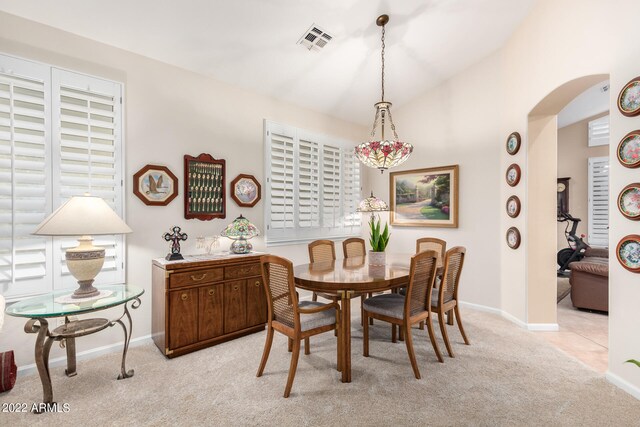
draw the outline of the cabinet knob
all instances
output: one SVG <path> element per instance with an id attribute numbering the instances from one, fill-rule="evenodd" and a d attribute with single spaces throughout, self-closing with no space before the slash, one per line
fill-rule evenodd
<path id="1" fill-rule="evenodd" d="M 212 296 L 215 294 L 215 290 L 213 289 L 209 289 L 208 293 L 211 297 Z"/>
<path id="2" fill-rule="evenodd" d="M 255 284 L 256 287 L 259 287 L 260 285 L 260 281 L 256 281 Z"/>
<path id="3" fill-rule="evenodd" d="M 234 286 L 233 289 L 235 291 L 236 291 L 240 288 L 238 286 Z"/>
<path id="4" fill-rule="evenodd" d="M 190 278 L 194 281 L 200 281 L 204 279 L 206 277 L 207 273 L 204 273 L 200 275 L 191 275 Z"/>
<path id="5" fill-rule="evenodd" d="M 181 298 L 183 301 L 187 300 L 188 296 L 188 294 L 187 293 L 183 293 L 181 296 Z"/>

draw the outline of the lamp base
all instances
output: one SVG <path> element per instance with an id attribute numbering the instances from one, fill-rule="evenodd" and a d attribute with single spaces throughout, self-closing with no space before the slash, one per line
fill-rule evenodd
<path id="1" fill-rule="evenodd" d="M 72 248 L 67 250 L 65 255 L 67 266 L 70 272 L 77 281 L 79 286 L 71 297 L 76 298 L 86 298 L 100 295 L 99 291 L 92 285 L 96 276 L 100 271 L 104 263 L 105 253 L 105 249 L 101 247 L 92 246 L 92 238 L 88 236 L 81 236 L 78 247 Z"/>
<path id="2" fill-rule="evenodd" d="M 234 240 L 230 248 L 231 252 L 237 254 L 243 254 L 250 253 L 252 249 L 253 248 L 251 243 L 249 243 L 246 239 L 242 238 L 239 238 L 241 239 Z"/>

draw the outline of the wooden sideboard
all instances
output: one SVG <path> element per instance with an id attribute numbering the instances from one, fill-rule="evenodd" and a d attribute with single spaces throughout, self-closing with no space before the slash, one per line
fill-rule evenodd
<path id="1" fill-rule="evenodd" d="M 186 256 L 184 260 L 176 261 L 167 261 L 163 258 L 152 260 L 152 336 L 155 343 L 162 353 L 170 358 L 175 357 L 264 329 L 267 319 L 267 302 L 260 270 L 260 254 L 251 254 L 243 255 L 213 256 Z"/>

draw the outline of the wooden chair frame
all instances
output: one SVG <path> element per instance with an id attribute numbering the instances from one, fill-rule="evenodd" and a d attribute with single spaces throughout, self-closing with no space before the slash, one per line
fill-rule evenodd
<path id="1" fill-rule="evenodd" d="M 335 247 L 335 243 L 330 240 L 317 240 L 308 244 L 308 250 L 310 263 L 316 262 L 314 254 L 314 249 L 318 246 L 325 245 L 330 246 L 333 260 L 336 260 Z M 318 296 L 328 299 L 334 302 L 338 302 L 338 298 L 337 294 L 335 295 L 327 293 L 321 293 L 313 292 L 312 301 L 317 301 Z"/>
<path id="2" fill-rule="evenodd" d="M 339 305 L 334 302 L 318 307 L 306 309 L 299 307 L 298 296 L 295 289 L 293 267 L 290 261 L 277 256 L 267 255 L 260 258 L 263 282 L 268 304 L 268 313 L 267 334 L 263 353 L 256 377 L 262 377 L 269 355 L 273 341 L 274 331 L 278 331 L 288 337 L 288 350 L 292 353 L 288 378 L 284 393 L 285 398 L 289 397 L 295 376 L 300 352 L 301 340 L 305 340 L 305 354 L 310 354 L 309 337 L 325 332 L 335 330 L 338 336 L 337 355 L 337 369 L 341 372 L 341 349 L 339 328 L 341 311 Z M 287 269 L 289 297 L 293 310 L 294 327 L 293 328 L 274 319 L 273 304 L 267 268 L 267 264 L 277 264 Z M 305 331 L 301 331 L 300 315 L 318 313 L 332 308 L 336 309 L 336 321 L 332 324 L 315 328 Z"/>
<path id="3" fill-rule="evenodd" d="M 411 326 L 417 323 L 426 322 L 431 343 L 439 361 L 444 362 L 435 338 L 432 321 L 431 296 L 436 275 L 437 257 L 437 252 L 429 250 L 416 254 L 411 258 L 410 275 L 410 279 L 405 298 L 403 319 L 400 319 L 367 311 L 365 307 L 364 312 L 363 357 L 369 357 L 369 330 L 368 319 L 372 317 L 392 324 L 393 325 L 398 325 L 404 333 L 407 350 L 414 374 L 417 379 L 421 378 L 417 363 L 413 346 L 413 340 L 411 332 Z M 411 296 L 414 284 L 416 264 L 424 258 L 432 258 L 433 262 L 428 277 L 429 282 L 427 292 L 427 297 L 425 303 L 425 311 L 413 316 L 410 315 L 411 300 Z"/>

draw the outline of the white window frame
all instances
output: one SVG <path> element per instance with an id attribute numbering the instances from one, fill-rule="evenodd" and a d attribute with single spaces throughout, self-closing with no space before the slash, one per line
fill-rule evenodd
<path id="1" fill-rule="evenodd" d="M 124 120 L 124 83 L 98 77 L 31 60 L 0 53 L 0 70 L 5 63 L 8 70 L 15 69 L 21 71 L 21 75 L 29 76 L 29 67 L 49 70 L 45 82 L 45 103 L 47 154 L 48 158 L 46 162 L 47 174 L 51 181 L 48 185 L 48 194 L 47 215 L 57 208 L 73 194 L 62 196 L 61 191 L 62 173 L 60 167 L 61 156 L 57 154 L 60 149 L 59 122 L 61 118 L 59 99 L 55 99 L 55 95 L 60 93 L 62 83 L 68 87 L 74 87 L 96 93 L 103 93 L 113 96 L 114 134 L 114 170 L 113 179 L 115 196 L 113 208 L 120 217 L 124 218 L 126 195 L 124 180 L 125 151 Z M 65 248 L 77 246 L 75 238 L 46 237 L 46 275 L 41 280 L 36 289 L 31 288 L 21 292 L 15 290 L 17 282 L 13 274 L 5 296 L 8 301 L 15 301 L 31 296 L 48 292 L 54 289 L 71 288 L 78 285 L 68 271 L 64 255 Z M 95 285 L 122 284 L 126 279 L 126 243 L 124 234 L 117 236 L 95 236 L 94 245 L 107 244 L 107 258 L 112 257 L 114 266 L 107 272 L 107 267 L 103 268 L 104 274 L 97 275 Z"/>
<path id="2" fill-rule="evenodd" d="M 360 234 L 361 220 L 360 215 L 355 212 L 355 208 L 360 200 L 362 191 L 362 168 L 358 165 L 358 188 L 355 195 L 357 199 L 350 203 L 353 213 L 345 207 L 344 194 L 344 160 L 350 157 L 346 154 L 352 152 L 355 144 L 349 141 L 304 130 L 264 119 L 264 151 L 266 183 L 264 216 L 265 232 L 265 242 L 267 246 L 274 246 L 309 242 L 318 239 L 340 239 Z M 272 131 L 285 136 L 293 140 L 293 169 L 294 175 L 293 220 L 294 226 L 288 229 L 274 229 L 271 224 L 271 177 L 272 173 L 271 154 L 271 135 Z M 299 180 L 299 143 L 301 139 L 318 143 L 319 166 L 318 171 L 318 197 L 319 227 L 300 227 L 297 208 L 299 196 L 298 186 Z M 324 221 L 323 194 L 323 150 L 325 146 L 337 147 L 341 150 L 339 158 L 340 166 L 340 203 L 339 220 L 340 226 L 326 226 Z M 353 155 L 355 165 L 357 161 Z"/>

